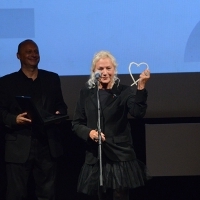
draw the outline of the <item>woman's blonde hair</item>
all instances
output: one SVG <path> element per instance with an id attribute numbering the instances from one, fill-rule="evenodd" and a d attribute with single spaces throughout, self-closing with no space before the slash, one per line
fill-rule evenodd
<path id="1" fill-rule="evenodd" d="M 95 86 L 96 79 L 95 78 L 95 70 L 96 64 L 99 60 L 103 58 L 103 59 L 106 58 L 110 58 L 111 61 L 114 67 L 115 72 L 113 78 L 112 83 L 112 87 L 116 80 L 120 80 L 119 79 L 117 76 L 117 63 L 115 58 L 110 52 L 106 51 L 101 51 L 97 53 L 96 53 L 93 58 L 92 63 L 91 70 L 90 79 L 88 81 L 89 88 L 94 88 Z"/>

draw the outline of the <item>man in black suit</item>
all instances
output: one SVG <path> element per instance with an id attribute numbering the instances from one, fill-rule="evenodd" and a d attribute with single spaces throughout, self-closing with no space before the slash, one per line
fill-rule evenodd
<path id="1" fill-rule="evenodd" d="M 67 107 L 63 99 L 59 76 L 55 73 L 39 69 L 38 68 L 38 64 L 40 60 L 39 50 L 37 44 L 31 40 L 25 40 L 18 45 L 17 57 L 20 61 L 21 65 L 21 69 L 17 72 L 15 72 L 0 78 L 0 116 L 2 119 L 5 126 L 5 156 L 7 176 L 7 200 L 27 199 L 27 184 L 29 176 L 32 172 L 36 186 L 36 195 L 39 200 L 55 200 L 55 194 L 56 162 L 56 158 L 62 155 L 63 151 L 61 142 L 62 140 L 59 125 L 54 123 L 46 126 L 42 126 L 32 123 L 32 119 L 27 115 L 28 113 L 22 111 L 15 99 L 16 96 L 30 96 L 37 107 L 40 111 L 51 114 L 67 114 Z"/>

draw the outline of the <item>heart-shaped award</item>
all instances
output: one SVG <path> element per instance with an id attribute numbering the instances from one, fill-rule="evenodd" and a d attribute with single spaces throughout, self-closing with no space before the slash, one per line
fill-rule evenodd
<path id="1" fill-rule="evenodd" d="M 129 64 L 129 72 L 131 77 L 133 81 L 133 84 L 132 82 L 131 86 L 136 85 L 138 84 L 136 83 L 140 80 L 138 79 L 139 80 L 135 80 L 132 74 L 131 67 L 134 66 L 138 67 L 145 66 L 145 69 L 149 70 L 149 67 L 147 63 L 143 62 L 140 63 L 132 62 Z"/>

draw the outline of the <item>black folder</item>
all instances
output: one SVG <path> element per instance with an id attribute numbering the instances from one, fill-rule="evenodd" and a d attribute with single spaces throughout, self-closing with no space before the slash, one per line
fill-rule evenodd
<path id="1" fill-rule="evenodd" d="M 33 124 L 40 125 L 46 125 L 54 123 L 56 123 L 67 120 L 68 119 L 68 115 L 56 114 L 51 114 L 43 110 L 38 110 L 38 109 L 32 100 L 31 97 L 27 96 L 16 96 L 16 99 L 22 111 L 23 112 L 27 112 L 27 117 L 31 119 Z"/>

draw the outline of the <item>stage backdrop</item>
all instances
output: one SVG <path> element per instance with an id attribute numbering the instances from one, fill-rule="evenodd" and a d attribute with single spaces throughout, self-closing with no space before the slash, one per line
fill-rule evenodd
<path id="1" fill-rule="evenodd" d="M 151 74 L 151 78 L 147 84 L 148 96 L 148 107 L 147 112 L 145 118 L 155 118 L 188 117 L 200 117 L 200 94 L 199 90 L 200 84 L 200 73 L 176 73 L 172 74 Z M 69 114 L 71 119 L 73 115 L 74 110 L 79 93 L 80 88 L 85 84 L 89 77 L 89 76 L 61 76 L 61 80 L 63 93 L 65 100 L 68 105 Z M 122 83 L 130 85 L 132 82 L 130 75 L 118 75 Z M 136 85 L 132 87 L 136 89 Z M 135 75 L 136 78 L 139 75 Z"/>
<path id="2" fill-rule="evenodd" d="M 16 57 L 17 47 L 21 41 L 29 38 L 34 40 L 39 46 L 41 57 L 40 68 L 56 72 L 61 76 L 64 97 L 69 107 L 69 114 L 71 119 L 72 117 L 75 104 L 80 89 L 89 77 L 91 62 L 93 55 L 100 50 L 108 50 L 117 58 L 118 66 L 118 72 L 120 75 L 121 83 L 132 84 L 128 68 L 131 62 L 141 63 L 146 61 L 151 71 L 152 75 L 147 87 L 149 91 L 148 110 L 146 117 L 168 117 L 191 116 L 199 116 L 200 111 L 199 100 L 200 95 L 198 91 L 200 66 L 200 14 L 199 9 L 200 5 L 200 1 L 176 0 L 148 1 L 150 0 L 87 0 L 86 1 L 78 0 L 69 1 L 63 0 L 33 1 L 21 0 L 1 0 L 0 5 L 0 61 L 1 65 L 0 76 L 19 70 L 19 62 Z M 139 67 L 133 66 L 131 70 L 135 78 L 145 67 L 144 65 Z"/>
<path id="3" fill-rule="evenodd" d="M 160 1 L 154 0 L 94 0 L 75 0 L 71 1 L 61 0 L 36 1 L 18 0 L 2 0 L 0 3 L 0 42 L 1 46 L 0 57 L 0 62 L 5 66 L 1 68 L 0 76 L 14 71 L 18 69 L 18 62 L 15 56 L 18 43 L 25 39 L 29 38 L 35 40 L 40 47 L 41 59 L 40 66 L 51 71 L 55 71 L 60 75 L 88 75 L 90 68 L 91 60 L 94 54 L 100 50 L 109 50 L 116 56 L 119 66 L 118 70 L 119 74 L 127 74 L 129 63 L 134 61 L 138 63 L 145 62 L 149 64 L 152 73 L 167 73 L 200 72 L 199 62 L 200 60 L 200 15 L 199 9 L 200 5 L 200 1 L 176 0 L 164 0 Z M 138 73 L 142 70 L 135 67 L 133 71 Z"/>

